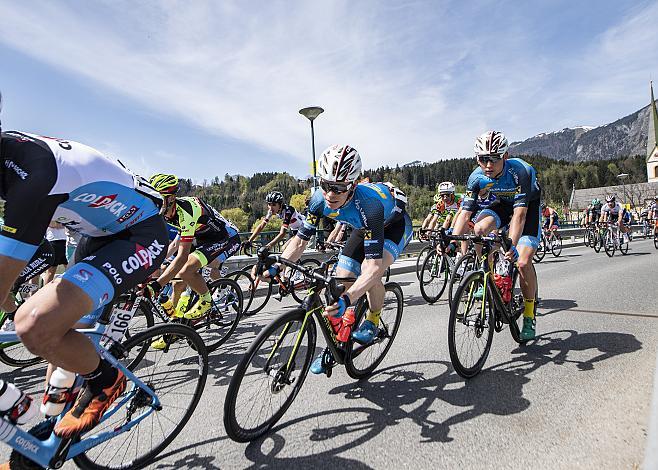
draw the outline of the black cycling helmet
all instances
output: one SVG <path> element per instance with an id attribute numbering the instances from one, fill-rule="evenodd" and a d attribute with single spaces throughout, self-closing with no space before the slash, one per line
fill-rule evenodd
<path id="1" fill-rule="evenodd" d="M 279 204 L 283 203 L 284 197 L 282 193 L 278 191 L 273 191 L 269 193 L 268 193 L 266 197 L 266 202 L 269 203 L 279 203 Z"/>

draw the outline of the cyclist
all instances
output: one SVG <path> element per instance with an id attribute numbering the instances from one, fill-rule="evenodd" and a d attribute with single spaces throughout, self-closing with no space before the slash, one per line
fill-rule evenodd
<path id="1" fill-rule="evenodd" d="M 524 299 L 524 322 L 521 337 L 525 340 L 533 339 L 535 335 L 535 299 L 537 288 L 537 280 L 532 259 L 539 245 L 540 227 L 540 202 L 541 190 L 537 182 L 534 168 L 521 159 L 509 158 L 508 141 L 502 132 L 488 131 L 479 136 L 476 140 L 474 148 L 478 166 L 472 173 L 469 178 L 461 214 L 455 224 L 454 234 L 464 234 L 468 228 L 468 222 L 474 212 L 478 211 L 478 196 L 483 188 L 488 187 L 497 198 L 482 210 L 474 227 L 475 234 L 486 235 L 495 230 L 509 224 L 509 236 L 512 241 L 512 246 L 505 257 L 517 261 L 520 277 L 520 284 Z"/>
<path id="2" fill-rule="evenodd" d="M 654 226 L 654 235 L 658 234 L 658 195 L 656 195 L 649 209 L 649 217 L 653 220 Z"/>
<path id="3" fill-rule="evenodd" d="M 555 230 L 559 229 L 560 224 L 559 215 L 556 210 L 542 203 L 541 208 L 542 216 L 544 217 L 543 228 L 546 230 L 556 231 Z"/>
<path id="4" fill-rule="evenodd" d="M 237 228 L 209 205 L 197 197 L 176 197 L 179 187 L 179 179 L 173 174 L 154 174 L 149 182 L 164 198 L 164 217 L 168 224 L 178 230 L 180 235 L 173 243 L 177 243 L 177 252 L 173 260 L 158 277 L 147 284 L 145 294 L 156 299 L 161 290 L 177 275 L 199 295 L 199 299 L 186 313 L 187 299 L 181 296 L 174 311 L 174 298 L 169 299 L 169 303 L 164 305 L 168 313 L 188 319 L 199 319 L 210 310 L 212 301 L 208 286 L 199 270 L 215 260 L 223 262 L 238 251 L 240 247 L 240 237 Z M 162 338 L 151 346 L 155 348 L 166 346 Z"/>
<path id="5" fill-rule="evenodd" d="M 591 202 L 591 204 L 587 206 L 586 213 L 587 217 L 586 222 L 588 224 L 596 224 L 599 220 L 601 214 L 602 204 L 598 198 L 594 198 Z"/>
<path id="6" fill-rule="evenodd" d="M 356 281 L 350 285 L 337 302 L 325 309 L 325 316 L 341 317 L 352 303 L 367 293 L 370 309 L 363 324 L 352 333 L 352 338 L 362 344 L 368 344 L 376 338 L 385 292 L 381 278 L 386 270 L 402 252 L 412 238 L 412 222 L 406 211 L 406 195 L 388 183 L 357 183 L 362 167 L 361 158 L 356 149 L 346 145 L 333 145 L 324 151 L 319 160 L 320 189 L 314 193 L 309 204 L 309 214 L 304 224 L 283 253 L 283 257 L 294 261 L 299 259 L 310 239 L 315 233 L 320 219 L 324 216 L 345 222 L 354 228 L 339 258 L 337 277 L 356 277 Z M 317 374 L 325 372 L 326 364 L 323 353 L 316 358 L 311 367 L 311 371 Z M 265 276 L 274 276 L 281 268 L 276 263 Z"/>
<path id="7" fill-rule="evenodd" d="M 5 201 L 5 221 L 0 232 L 0 298 L 3 302 L 17 278 L 37 249 L 52 219 L 86 236 L 77 248 L 75 263 L 61 277 L 44 286 L 19 307 L 15 317 L 16 331 L 27 349 L 54 365 L 79 374 L 85 378 L 85 387 L 81 390 L 73 407 L 55 426 L 54 431 L 57 436 L 69 438 L 93 428 L 126 386 L 126 377 L 98 355 L 89 338 L 71 328 L 80 322 L 95 321 L 106 305 L 144 280 L 163 261 L 166 245 L 166 229 L 159 212 L 162 199 L 144 180 L 132 174 L 117 162 L 107 158 L 92 148 L 76 142 L 13 131 L 0 134 L 0 195 Z"/>
<path id="8" fill-rule="evenodd" d="M 439 184 L 437 189 L 437 193 L 434 198 L 435 204 L 423 223 L 420 231 L 434 230 L 440 221 L 442 228 L 447 229 L 453 225 L 456 213 L 459 211 L 462 203 L 463 195 L 459 194 L 455 194 L 455 186 L 452 182 L 446 181 Z"/>
<path id="9" fill-rule="evenodd" d="M 266 202 L 268 206 L 268 211 L 265 217 L 246 242 L 242 243 L 245 248 L 249 248 L 254 240 L 266 226 L 273 216 L 276 216 L 283 221 L 279 234 L 265 246 L 269 249 L 275 247 L 286 236 L 286 232 L 290 229 L 290 239 L 292 239 L 304 222 L 305 218 L 292 206 L 284 203 L 284 195 L 278 191 L 273 191 L 266 195 Z"/>
<path id="10" fill-rule="evenodd" d="M 629 241 L 628 232 L 631 228 L 626 228 L 623 223 L 623 217 L 625 209 L 622 206 L 616 199 L 616 195 L 608 195 L 605 199 L 607 204 L 602 207 L 601 214 L 600 223 L 603 224 L 609 223 L 614 224 L 616 223 L 621 234 L 623 234 L 625 243 Z"/>

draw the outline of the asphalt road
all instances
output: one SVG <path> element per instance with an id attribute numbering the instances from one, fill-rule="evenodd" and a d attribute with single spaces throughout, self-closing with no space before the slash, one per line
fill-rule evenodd
<path id="1" fill-rule="evenodd" d="M 294 404 L 268 436 L 249 444 L 237 444 L 226 437 L 222 420 L 224 398 L 233 369 L 261 326 L 287 305 L 270 300 L 270 311 L 245 320 L 230 342 L 211 356 L 211 370 L 202 400 L 187 427 L 151 468 L 359 468 L 470 468 L 633 469 L 643 462 L 656 357 L 658 314 L 656 307 L 658 252 L 648 241 L 633 241 L 629 255 L 611 258 L 583 247 L 565 250 L 558 260 L 549 256 L 537 267 L 541 301 L 537 319 L 538 339 L 522 348 L 514 343 L 507 329 L 496 335 L 484 372 L 466 382 L 452 370 L 447 347 L 448 308 L 444 300 L 430 307 L 421 298 L 414 274 L 394 276 L 404 289 L 404 319 L 389 355 L 370 379 L 356 382 L 341 369 L 336 367 L 331 378 L 309 375 Z M 2 365 L 3 378 L 14 374 Z M 0 457 L 8 457 L 7 447 L 0 449 Z M 39 369 L 31 368 L 28 373 L 35 377 Z"/>

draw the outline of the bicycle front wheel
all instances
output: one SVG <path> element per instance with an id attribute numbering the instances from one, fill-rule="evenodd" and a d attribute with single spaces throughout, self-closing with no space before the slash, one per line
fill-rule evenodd
<path id="1" fill-rule="evenodd" d="M 257 277 L 253 281 L 253 283 L 250 287 L 249 297 L 251 298 L 249 308 L 245 310 L 244 314 L 247 316 L 253 315 L 261 311 L 267 303 L 272 293 L 272 282 L 264 281 Z M 245 272 L 251 273 L 253 265 L 244 269 Z"/>
<path id="2" fill-rule="evenodd" d="M 494 315 L 492 302 L 484 287 L 484 272 L 476 271 L 467 274 L 456 291 L 450 314 L 448 326 L 448 344 L 451 361 L 456 373 L 465 378 L 471 378 L 478 374 L 486 362 L 492 344 L 494 331 Z"/>
<path id="3" fill-rule="evenodd" d="M 226 278 L 222 278 L 212 282 L 208 285 L 212 300 L 211 308 L 206 315 L 197 320 L 192 320 L 191 325 L 201 336 L 209 353 L 216 350 L 225 342 L 235 330 L 241 317 L 243 303 L 242 290 L 235 280 Z"/>
<path id="4" fill-rule="evenodd" d="M 111 408 L 99 425 L 90 431 L 89 435 L 115 431 L 115 436 L 76 456 L 74 460 L 79 467 L 87 469 L 137 469 L 145 467 L 172 442 L 183 429 L 195 410 L 203 392 L 208 372 L 208 357 L 202 340 L 196 332 L 184 325 L 170 323 L 153 327 L 126 340 L 120 347 L 122 365 L 134 363 L 134 356 L 147 347 L 147 353 L 140 363 L 130 367 L 141 383 L 128 381 L 125 392 L 116 400 L 117 408 Z M 168 346 L 162 350 L 149 347 L 154 341 L 166 337 Z M 146 386 L 158 396 L 159 404 L 153 403 L 153 398 L 143 390 Z M 123 433 L 119 431 L 132 425 L 138 419 L 138 424 Z"/>
<path id="5" fill-rule="evenodd" d="M 36 364 L 44 360 L 42 358 L 33 354 L 20 342 L 8 342 L 4 343 L 0 343 L 0 361 L 12 367 L 20 368 L 21 367 L 25 367 Z"/>
<path id="6" fill-rule="evenodd" d="M 306 377 L 315 351 L 316 339 L 316 327 L 313 318 L 307 318 L 305 309 L 298 308 L 281 315 L 264 328 L 249 348 L 238 365 L 231 379 L 224 404 L 224 424 L 229 437 L 238 442 L 248 442 L 260 437 L 276 424 L 293 402 Z"/>
<path id="7" fill-rule="evenodd" d="M 395 281 L 385 284 L 385 296 L 377 334 L 371 343 L 364 345 L 357 343 L 350 338 L 347 344 L 347 352 L 345 360 L 345 367 L 349 376 L 355 379 L 359 379 L 370 375 L 383 360 L 390 348 L 398 331 L 402 319 L 403 309 L 403 296 L 401 287 Z M 365 321 L 369 307 L 367 299 L 356 314 L 355 321 L 355 327 Z"/>
<path id="8" fill-rule="evenodd" d="M 616 243 L 614 234 L 612 230 L 608 230 L 605 235 L 604 244 L 603 242 L 605 252 L 608 257 L 612 257 L 616 249 Z"/>
<path id="9" fill-rule="evenodd" d="M 301 304 L 306 296 L 311 283 L 311 281 L 299 271 L 291 272 L 290 283 L 290 291 L 294 300 Z M 301 262 L 300 265 L 312 269 L 319 268 L 321 264 L 318 260 L 310 258 Z"/>
<path id="10" fill-rule="evenodd" d="M 425 259 L 431 249 L 431 247 L 430 246 L 426 246 L 419 252 L 416 261 L 416 274 L 419 281 L 421 278 L 421 269 Z"/>
<path id="11" fill-rule="evenodd" d="M 426 257 L 421 270 L 420 285 L 420 290 L 421 294 L 426 301 L 431 304 L 435 303 L 442 295 L 447 285 L 448 280 L 450 276 L 450 267 L 447 255 L 433 252 Z"/>
<path id="12" fill-rule="evenodd" d="M 541 262 L 545 256 L 547 251 L 547 245 L 545 237 L 541 236 L 540 241 L 537 251 L 533 257 L 534 262 L 537 263 Z"/>
<path id="13" fill-rule="evenodd" d="M 562 251 L 563 246 L 562 245 L 562 241 L 561 236 L 557 235 L 559 234 L 554 234 L 551 239 L 551 243 L 550 241 L 552 255 L 555 257 L 559 257 Z"/>
<path id="14" fill-rule="evenodd" d="M 254 287 L 254 283 L 253 279 L 249 273 L 241 270 L 231 272 L 224 276 L 237 282 L 242 292 L 243 298 L 243 313 L 247 312 L 251 305 L 253 299 Z"/>
<path id="15" fill-rule="evenodd" d="M 473 252 L 469 252 L 465 255 L 460 257 L 455 264 L 451 273 L 448 288 L 448 299 L 450 304 L 452 305 L 454 297 L 453 295 L 456 288 L 460 283 L 464 276 L 471 271 L 476 270 L 478 263 L 477 253 Z"/>

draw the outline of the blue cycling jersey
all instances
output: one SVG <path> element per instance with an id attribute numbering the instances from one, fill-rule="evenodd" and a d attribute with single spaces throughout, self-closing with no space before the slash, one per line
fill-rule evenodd
<path id="1" fill-rule="evenodd" d="M 464 210 L 472 212 L 478 210 L 478 194 L 483 190 L 488 189 L 499 200 L 501 204 L 510 205 L 514 207 L 528 207 L 529 202 L 538 200 L 540 196 L 540 189 L 538 185 L 534 168 L 521 159 L 514 158 L 506 160 L 501 175 L 496 178 L 490 178 L 486 176 L 481 168 L 475 169 L 470 176 L 467 185 L 467 192 L 462 206 Z"/>
<path id="2" fill-rule="evenodd" d="M 405 199 L 403 193 L 383 183 L 362 183 L 357 185 L 352 197 L 341 209 L 333 210 L 326 206 L 323 193 L 320 189 L 314 193 L 309 203 L 308 215 L 297 235 L 304 240 L 309 240 L 315 233 L 319 222 L 322 217 L 328 217 L 346 223 L 356 229 L 366 229 L 364 248 L 367 258 L 382 258 L 384 243 L 384 227 L 403 216 Z"/>

